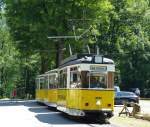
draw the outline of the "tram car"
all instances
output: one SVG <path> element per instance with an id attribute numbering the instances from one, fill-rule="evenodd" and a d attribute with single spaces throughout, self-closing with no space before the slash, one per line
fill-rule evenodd
<path id="1" fill-rule="evenodd" d="M 37 76 L 36 81 L 36 99 L 37 101 L 46 105 L 50 107 L 56 107 L 57 105 L 57 95 L 58 79 L 58 72 L 56 68 L 55 70 L 53 70 L 49 71 L 44 74 L 40 75 Z"/>
<path id="2" fill-rule="evenodd" d="M 36 80 L 37 84 L 36 95 L 36 100 L 45 103 L 46 105 L 55 107 L 60 111 L 72 116 L 83 117 L 95 117 L 99 116 L 105 118 L 109 118 L 113 116 L 114 106 L 114 76 L 115 68 L 114 61 L 110 59 L 104 57 L 100 55 L 86 54 L 77 54 L 66 59 L 62 62 L 58 69 L 52 70 L 42 75 L 37 76 Z"/>

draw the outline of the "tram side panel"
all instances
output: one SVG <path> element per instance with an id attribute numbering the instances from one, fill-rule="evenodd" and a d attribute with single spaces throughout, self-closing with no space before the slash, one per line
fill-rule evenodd
<path id="1" fill-rule="evenodd" d="M 47 95 L 48 99 L 48 104 L 47 105 L 52 107 L 56 107 L 57 105 L 57 93 L 58 95 L 57 89 L 49 89 L 48 92 L 48 97 Z"/>
<path id="2" fill-rule="evenodd" d="M 66 103 L 67 101 L 67 90 L 65 89 L 58 89 L 57 93 L 58 91 L 57 96 L 57 109 L 63 112 L 67 113 L 66 109 L 67 107 Z"/>
<path id="3" fill-rule="evenodd" d="M 45 81 L 45 75 L 39 75 L 36 79 L 36 99 L 39 103 L 40 102 L 44 103 L 48 101 L 48 97 L 47 99 L 48 95 L 48 92 L 47 85 Z"/>
<path id="4" fill-rule="evenodd" d="M 42 99 L 40 85 L 40 77 L 37 77 L 35 81 L 36 81 L 36 88 L 35 93 L 36 91 L 36 97 L 35 97 L 38 102 L 40 102 Z"/>
<path id="5" fill-rule="evenodd" d="M 36 99 L 37 101 L 40 100 L 40 90 L 38 89 L 36 89 Z"/>
<path id="6" fill-rule="evenodd" d="M 40 90 L 36 90 L 36 100 L 40 102 L 44 103 L 44 101 L 46 97 L 46 92 L 47 94 L 46 90 L 42 89 L 38 89 Z"/>
<path id="7" fill-rule="evenodd" d="M 98 110 L 96 111 L 105 110 L 112 110 L 113 112 L 114 108 L 113 110 L 114 104 L 114 91 L 112 90 L 92 90 L 89 89 L 85 90 L 69 90 L 69 96 L 68 94 L 67 105 L 68 103 L 67 107 L 72 108 L 83 110 Z"/>
<path id="8" fill-rule="evenodd" d="M 80 106 L 79 107 L 81 100 L 82 102 L 81 98 L 82 100 L 81 93 L 82 95 L 81 90 L 75 89 L 68 89 L 67 100 L 67 107 L 71 109 L 77 109 L 77 110 L 81 108 L 79 108 Z"/>
<path id="9" fill-rule="evenodd" d="M 46 79 L 47 78 L 48 89 L 48 93 L 47 98 L 48 96 L 48 101 L 47 105 L 52 107 L 56 107 L 57 105 L 57 86 L 58 84 L 57 73 L 55 72 L 56 73 L 51 72 L 47 73 Z"/>
<path id="10" fill-rule="evenodd" d="M 59 72 L 59 79 L 58 77 L 59 82 L 58 91 L 57 98 L 58 96 L 57 101 L 57 109 L 61 111 L 66 113 L 67 112 L 66 109 L 67 93 L 67 88 L 66 90 L 67 86 L 67 78 L 68 80 L 67 68 L 63 68 L 65 69 L 61 69 Z"/>
<path id="11" fill-rule="evenodd" d="M 48 102 L 48 89 L 44 89 L 43 92 L 44 103 L 47 104 Z"/>
<path id="12" fill-rule="evenodd" d="M 69 109 L 74 109 L 73 111 L 79 113 L 75 113 L 72 115 L 83 116 L 81 115 L 85 116 L 91 114 L 95 114 L 99 113 L 99 114 L 103 113 L 107 113 L 111 116 L 114 109 L 114 91 L 112 90 L 93 90 L 87 89 L 83 90 L 71 89 L 73 90 L 68 90 L 67 102 L 67 106 L 65 106 Z"/>

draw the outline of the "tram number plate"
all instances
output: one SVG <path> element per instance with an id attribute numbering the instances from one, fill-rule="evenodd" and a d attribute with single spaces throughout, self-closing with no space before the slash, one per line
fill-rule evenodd
<path id="1" fill-rule="evenodd" d="M 104 67 L 100 66 L 90 66 L 90 70 L 95 71 L 106 71 L 107 69 L 107 67 L 105 65 Z"/>

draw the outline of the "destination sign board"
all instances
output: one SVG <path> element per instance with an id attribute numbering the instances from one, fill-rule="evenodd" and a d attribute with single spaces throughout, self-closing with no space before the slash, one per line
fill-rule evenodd
<path id="1" fill-rule="evenodd" d="M 90 66 L 90 70 L 93 71 L 101 71 L 102 72 L 107 71 L 107 67 L 105 66 L 92 66 L 94 65 Z"/>

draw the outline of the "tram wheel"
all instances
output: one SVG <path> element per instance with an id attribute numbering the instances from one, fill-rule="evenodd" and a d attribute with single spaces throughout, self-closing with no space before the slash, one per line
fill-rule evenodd
<path id="1" fill-rule="evenodd" d="M 97 120 L 98 123 L 103 124 L 110 124 L 109 120 L 107 119 L 109 118 L 105 118 L 107 117 L 103 115 L 99 115 L 96 120 Z"/>

